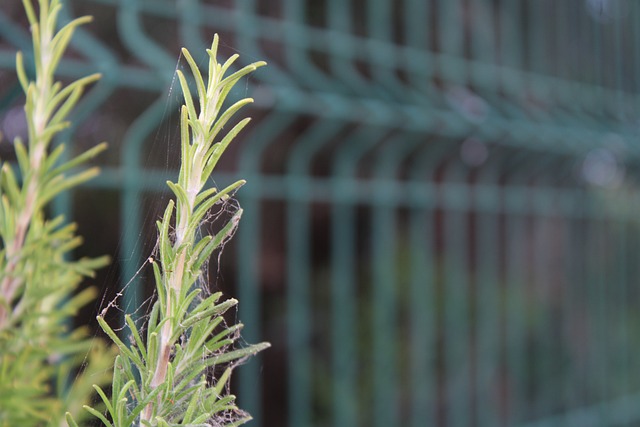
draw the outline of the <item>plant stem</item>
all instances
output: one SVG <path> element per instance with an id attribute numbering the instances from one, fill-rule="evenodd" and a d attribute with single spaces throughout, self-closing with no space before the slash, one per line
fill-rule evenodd
<path id="1" fill-rule="evenodd" d="M 158 322 L 163 324 L 159 332 L 157 349 L 153 346 L 154 361 L 144 368 L 146 373 L 151 371 L 150 390 L 143 391 L 147 396 L 162 387 L 172 390 L 175 384 L 166 384 L 176 338 L 187 329 L 181 325 L 189 310 L 180 311 L 185 305 L 188 291 L 197 275 L 201 273 L 201 265 L 234 229 L 240 216 L 236 214 L 218 235 L 206 236 L 207 242 L 199 239 L 198 230 L 205 214 L 218 202 L 226 200 L 240 182 L 228 187 L 218 194 L 215 189 L 202 193 L 203 188 L 224 149 L 248 122 L 248 118 L 239 122 L 219 141 L 215 141 L 218 134 L 233 114 L 252 100 L 248 99 L 237 102 L 219 117 L 219 112 L 226 95 L 239 78 L 265 64 L 258 62 L 245 67 L 225 79 L 224 74 L 237 56 L 231 58 L 222 66 L 215 60 L 218 43 L 217 34 L 209 51 L 209 71 L 206 85 L 197 65 L 187 50 L 183 48 L 183 53 L 190 67 L 197 87 L 197 104 L 183 73 L 177 70 L 185 101 L 181 110 L 181 162 L 178 183 L 168 183 L 177 199 L 169 203 L 162 220 L 157 224 L 160 233 L 159 256 L 161 263 L 155 269 L 160 298 L 159 303 L 160 310 Z M 154 425 L 154 418 L 170 412 L 160 406 L 166 403 L 166 397 L 158 392 L 158 398 L 146 404 L 140 415 L 139 426 Z M 179 377 L 185 367 L 178 361 L 172 371 L 174 377 Z M 171 237 L 168 230 L 175 217 L 175 235 Z M 204 334 L 212 334 L 211 329 Z M 196 112 L 196 103 L 200 108 Z"/>
<path id="2" fill-rule="evenodd" d="M 151 383 L 153 389 L 165 382 L 170 359 L 171 349 L 175 343 L 170 340 L 174 333 L 172 323 L 174 315 L 172 301 L 177 300 L 182 288 L 187 259 L 186 249 L 180 249 L 184 242 L 192 242 L 196 239 L 194 233 L 186 233 L 191 220 L 196 198 L 202 187 L 200 180 L 202 173 L 201 154 L 198 155 L 205 140 L 203 135 L 193 135 L 196 152 L 190 169 L 191 173 L 186 177 L 187 185 L 187 205 L 179 199 L 177 202 L 176 215 L 179 220 L 176 230 L 176 237 L 172 249 L 175 254 L 179 249 L 180 251 L 170 270 L 163 266 L 168 274 L 167 281 L 168 285 L 165 315 L 166 320 L 161 330 L 159 338 L 160 349 Z M 150 421 L 153 411 L 153 403 L 150 402 L 145 408 L 141 416 L 141 420 Z M 193 159 L 182 159 L 182 167 L 184 170 L 184 163 Z"/>
<path id="3" fill-rule="evenodd" d="M 22 278 L 14 275 L 16 269 L 21 259 L 21 252 L 25 242 L 27 233 L 36 209 L 36 202 L 39 191 L 41 170 L 46 156 L 46 150 L 50 139 L 44 135 L 50 117 L 46 111 L 47 103 L 49 99 L 53 82 L 53 71 L 51 67 L 51 59 L 53 55 L 51 51 L 52 30 L 44 23 L 40 27 L 40 49 L 36 49 L 35 54 L 40 54 L 40 62 L 41 66 L 37 73 L 35 86 L 30 86 L 31 90 L 27 90 L 27 97 L 32 97 L 34 102 L 33 116 L 27 117 L 30 129 L 29 151 L 31 175 L 26 178 L 26 190 L 24 198 L 24 205 L 17 210 L 15 235 L 11 244 L 7 245 L 6 256 L 7 261 L 2 282 L 0 284 L 0 294 L 4 300 L 4 304 L 0 304 L 0 331 L 6 327 L 9 316 L 9 311 L 16 292 L 22 284 Z M 38 25 L 32 24 L 32 32 Z"/>

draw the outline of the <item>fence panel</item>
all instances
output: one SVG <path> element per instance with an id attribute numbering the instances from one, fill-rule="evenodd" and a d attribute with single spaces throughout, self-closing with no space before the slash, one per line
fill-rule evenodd
<path id="1" fill-rule="evenodd" d="M 591 0 L 276 0 L 67 0 L 68 15 L 93 14 L 96 22 L 80 30 L 59 72 L 62 79 L 99 71 L 104 75 L 76 113 L 78 125 L 67 134 L 78 148 L 105 139 L 111 142 L 101 177 L 69 197 L 56 201 L 54 208 L 87 223 L 88 250 L 115 253 L 115 265 L 100 277 L 107 301 L 123 288 L 122 310 L 144 312 L 150 283 L 142 262 L 153 252 L 157 200 L 167 196 L 163 182 L 175 174 L 178 91 L 174 79 L 181 45 L 200 53 L 215 32 L 221 33 L 223 54 L 239 53 L 243 62 L 265 59 L 270 63 L 231 97 L 252 96 L 254 122 L 229 154 L 215 180 L 224 184 L 239 176 L 249 181 L 237 196 L 245 212 L 238 234 L 211 271 L 216 284 L 240 299 L 239 319 L 246 324 L 246 341 L 270 340 L 274 347 L 239 370 L 235 385 L 241 405 L 255 416 L 255 426 L 431 426 L 456 427 L 631 426 L 640 423 L 639 293 L 637 286 L 640 200 L 637 195 L 640 50 L 640 5 L 635 1 Z M 7 141 L 23 133 L 20 86 L 13 74 L 14 50 L 29 52 L 29 39 L 19 0 L 4 0 L 0 13 L 0 130 Z M 1 142 L 0 156 L 11 156 L 8 142 Z M 100 223 L 119 228 L 119 233 L 102 232 Z"/>

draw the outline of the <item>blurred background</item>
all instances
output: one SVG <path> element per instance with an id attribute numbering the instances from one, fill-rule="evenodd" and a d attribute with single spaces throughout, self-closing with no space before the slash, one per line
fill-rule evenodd
<path id="1" fill-rule="evenodd" d="M 249 182 L 236 195 L 245 212 L 236 236 L 211 266 L 212 285 L 241 300 L 236 317 L 245 324 L 246 342 L 270 341 L 274 346 L 236 371 L 233 384 L 241 406 L 253 414 L 255 427 L 368 426 L 449 427 L 640 426 L 640 262 L 640 201 L 638 196 L 640 108 L 640 2 L 628 0 L 66 0 L 65 19 L 90 13 L 96 20 L 79 31 L 58 74 L 63 81 L 94 72 L 104 73 L 74 114 L 76 123 L 66 136 L 73 153 L 107 139 L 111 150 L 96 161 L 104 168 L 101 177 L 55 203 L 52 209 L 77 221 L 86 241 L 78 256 L 110 254 L 114 263 L 89 284 L 100 287 L 104 297 L 77 319 L 95 326 L 94 315 L 124 289 L 111 313 L 115 324 L 124 312 L 144 311 L 153 286 L 150 268 L 139 268 L 155 248 L 154 225 L 168 196 L 164 181 L 177 177 L 179 88 L 174 79 L 183 45 L 203 64 L 214 33 L 220 33 L 222 59 L 239 52 L 242 64 L 264 59 L 270 64 L 239 84 L 230 98 L 253 97 L 256 104 L 244 112 L 255 119 L 223 159 L 214 179 L 221 187 L 243 177 Z M 15 50 L 30 51 L 28 31 L 20 0 L 2 0 L 0 14 L 0 158 L 11 159 L 13 138 L 25 134 L 21 90 L 14 73 Z"/>

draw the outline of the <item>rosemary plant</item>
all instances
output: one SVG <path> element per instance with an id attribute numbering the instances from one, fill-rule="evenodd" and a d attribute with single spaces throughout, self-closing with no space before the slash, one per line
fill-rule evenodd
<path id="1" fill-rule="evenodd" d="M 233 235 L 243 211 L 238 208 L 217 233 L 208 234 L 203 226 L 214 207 L 222 207 L 244 182 L 240 180 L 221 190 L 214 188 L 205 189 L 212 172 L 226 148 L 251 119 L 245 117 L 224 134 L 223 128 L 235 114 L 252 99 L 242 99 L 223 111 L 222 106 L 230 90 L 238 80 L 266 63 L 257 62 L 225 76 L 238 55 L 233 56 L 222 65 L 216 61 L 218 39 L 215 35 L 211 48 L 207 50 L 209 61 L 206 82 L 189 52 L 182 50 L 194 78 L 197 98 L 195 102 L 183 72 L 177 71 L 185 102 L 181 110 L 181 166 L 177 182 L 167 182 L 176 199 L 169 202 L 162 218 L 158 223 L 158 253 L 151 263 L 154 271 L 158 298 L 152 308 L 146 326 L 146 333 L 142 333 L 130 316 L 124 317 L 130 333 L 130 340 L 122 341 L 100 315 L 97 320 L 121 351 L 116 358 L 110 398 L 98 385 L 96 389 L 108 411 L 106 415 L 91 407 L 86 409 L 107 426 L 236 426 L 250 420 L 250 416 L 236 408 L 234 395 L 228 394 L 228 383 L 233 369 L 239 361 L 268 347 L 268 343 L 234 349 L 233 345 L 239 336 L 242 324 L 226 325 L 223 314 L 238 303 L 234 298 L 220 302 L 221 293 L 208 294 L 206 266 L 211 255 Z M 70 415 L 69 424 L 77 426 Z"/>
<path id="2" fill-rule="evenodd" d="M 89 339 L 85 328 L 69 331 L 70 317 L 95 297 L 95 289 L 77 292 L 82 276 L 93 276 L 95 269 L 108 263 L 106 258 L 70 261 L 69 253 L 81 244 L 81 238 L 75 235 L 75 225 L 66 223 L 64 217 L 48 218 L 45 211 L 48 203 L 61 192 L 89 180 L 98 173 L 97 167 L 78 172 L 73 170 L 106 149 L 106 144 L 101 144 L 68 161 L 61 161 L 65 147 L 63 143 L 52 149 L 52 142 L 69 124 L 67 118 L 86 88 L 98 79 L 98 75 L 87 76 L 67 85 L 55 81 L 55 71 L 75 29 L 91 19 L 87 17 L 76 19 L 57 31 L 57 20 L 61 5 L 59 0 L 39 0 L 38 14 L 30 0 L 23 0 L 32 32 L 35 80 L 29 79 L 22 53 L 17 53 L 16 64 L 18 78 L 26 97 L 25 111 L 28 127 L 28 140 L 26 144 L 17 137 L 14 142 L 17 170 L 9 162 L 3 162 L 0 174 L 0 292 L 0 426 L 62 425 L 65 410 L 83 417 L 82 404 L 90 402 L 93 382 L 104 383 L 109 377 L 110 358 L 102 341 Z"/>

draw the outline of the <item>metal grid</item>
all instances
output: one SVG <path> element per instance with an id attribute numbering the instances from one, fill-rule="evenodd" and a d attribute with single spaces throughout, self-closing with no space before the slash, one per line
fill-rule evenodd
<path id="1" fill-rule="evenodd" d="M 73 14 L 94 14 L 97 23 L 80 32 L 60 75 L 75 76 L 98 70 L 105 75 L 81 107 L 77 132 L 92 140 L 105 106 L 112 121 L 122 120 L 128 131 L 113 130 L 113 155 L 92 188 L 118 191 L 122 240 L 119 258 L 123 283 L 134 276 L 145 254 L 139 233 L 148 223 L 142 196 L 162 189 L 168 170 L 148 167 L 151 146 L 178 98 L 169 95 L 179 45 L 201 51 L 215 31 L 247 61 L 266 59 L 271 65 L 258 73 L 241 94 L 256 97 L 255 122 L 217 179 L 223 183 L 241 175 L 250 183 L 238 194 L 245 213 L 235 244 L 231 277 L 248 341 L 271 340 L 275 348 L 239 370 L 239 402 L 257 418 L 253 425 L 278 426 L 630 426 L 640 422 L 637 300 L 638 199 L 636 195 L 640 6 L 636 1 L 580 0 L 317 0 L 313 1 L 79 0 L 70 2 Z M 5 0 L 0 15 L 0 69 L 0 111 L 5 133 L 20 92 L 10 77 L 15 49 L 28 50 L 28 37 L 19 20 L 19 2 Z M 137 307 L 144 292 L 127 287 L 128 306 Z M 57 209 L 71 212 L 71 198 L 57 201 Z M 143 113 L 131 123 L 132 110 Z"/>

